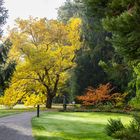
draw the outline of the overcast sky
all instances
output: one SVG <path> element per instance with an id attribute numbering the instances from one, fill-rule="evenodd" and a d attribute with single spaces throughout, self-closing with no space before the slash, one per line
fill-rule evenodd
<path id="1" fill-rule="evenodd" d="M 4 0 L 5 2 L 4 6 L 10 11 L 8 12 L 9 18 L 7 19 L 7 23 L 4 27 L 4 30 L 6 30 L 6 29 L 8 25 L 13 26 L 14 24 L 14 20 L 19 17 L 25 19 L 26 17 L 26 19 L 30 16 L 37 17 L 41 17 L 39 18 L 46 17 L 48 19 L 53 19 L 51 18 L 55 19 L 57 16 L 57 8 L 61 6 L 66 0 Z M 7 31 L 3 31 L 5 32 Z"/>

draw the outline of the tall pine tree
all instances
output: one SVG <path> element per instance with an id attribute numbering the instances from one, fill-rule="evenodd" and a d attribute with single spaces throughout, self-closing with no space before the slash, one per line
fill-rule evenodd
<path id="1" fill-rule="evenodd" d="M 133 84 L 134 86 L 132 87 L 136 87 L 137 99 L 138 99 L 137 102 L 138 103 L 140 99 L 140 38 L 140 12 L 140 1 L 138 0 L 111 0 L 106 2 L 106 10 L 107 8 L 106 16 L 103 21 L 103 23 L 104 27 L 107 31 L 112 32 L 112 36 L 110 39 L 111 42 L 116 51 L 122 55 L 132 67 L 134 71 L 134 80 L 132 80 L 131 84 L 131 88 Z M 100 1 L 102 0 L 98 0 Z"/>

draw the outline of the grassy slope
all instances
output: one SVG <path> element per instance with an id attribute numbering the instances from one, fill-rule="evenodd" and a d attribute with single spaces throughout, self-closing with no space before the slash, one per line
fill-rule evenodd
<path id="1" fill-rule="evenodd" d="M 104 131 L 105 125 L 106 125 L 109 118 L 121 118 L 122 121 L 126 123 L 127 123 L 132 119 L 126 115 L 117 114 L 101 113 L 80 113 L 74 112 L 76 113 L 55 112 L 48 112 L 43 114 L 42 114 L 40 118 L 33 118 L 32 122 L 33 128 L 33 132 L 35 136 L 36 140 L 111 140 L 111 138 L 106 135 Z"/>

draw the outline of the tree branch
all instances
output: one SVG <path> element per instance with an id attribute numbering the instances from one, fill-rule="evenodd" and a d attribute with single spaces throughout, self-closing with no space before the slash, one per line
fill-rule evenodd
<path id="1" fill-rule="evenodd" d="M 59 74 L 56 74 L 56 80 L 54 86 L 53 92 L 53 96 L 55 96 L 58 88 L 57 89 L 58 85 L 58 84 L 60 76 Z"/>

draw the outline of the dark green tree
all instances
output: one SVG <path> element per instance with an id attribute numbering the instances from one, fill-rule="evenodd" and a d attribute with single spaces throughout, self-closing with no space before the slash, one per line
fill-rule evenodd
<path id="1" fill-rule="evenodd" d="M 0 95 L 2 95 L 6 87 L 8 87 L 8 84 L 10 80 L 10 78 L 14 70 L 15 66 L 15 62 L 9 61 L 8 60 L 8 53 L 10 49 L 11 45 L 10 41 L 7 39 L 5 42 L 0 44 Z M 7 12 L 8 12 L 4 6 L 3 5 L 4 1 L 3 3 L 3 0 L 0 0 L 0 39 L 2 36 L 2 31 L 3 33 L 2 26 L 3 25 L 6 23 L 7 16 L 8 18 Z"/>
<path id="2" fill-rule="evenodd" d="M 134 87 L 136 90 L 137 96 L 139 100 L 140 98 L 140 71 L 139 67 L 140 63 L 140 39 L 139 41 L 140 35 L 140 1 L 138 0 L 109 0 L 111 1 L 106 1 L 106 16 L 103 20 L 103 25 L 104 27 L 107 31 L 112 33 L 112 35 L 110 39 L 110 41 L 115 49 L 119 54 L 123 56 L 130 66 L 133 68 L 134 72 L 134 76 L 130 85 Z M 103 0 L 98 0 L 98 2 L 101 2 Z"/>
<path id="3" fill-rule="evenodd" d="M 112 33 L 109 32 L 104 29 L 102 23 L 102 19 L 106 17 L 106 5 L 105 1 L 102 1 L 102 3 L 97 3 L 97 1 L 89 0 L 82 0 L 84 6 L 81 9 L 82 12 L 81 17 L 83 21 L 82 34 L 84 45 L 82 49 L 77 55 L 76 62 L 77 60 L 77 66 L 74 73 L 74 81 L 72 82 L 75 87 L 73 90 L 75 90 L 75 93 L 80 94 L 84 92 L 85 88 L 87 88 L 87 86 L 97 86 L 102 83 L 110 82 L 116 87 L 116 91 L 119 92 L 124 92 L 127 88 L 128 83 L 130 80 L 131 75 L 127 78 L 128 74 L 131 74 L 131 69 L 129 69 L 129 68 L 125 62 L 123 57 L 117 54 L 112 46 L 112 44 L 105 39 L 108 38 L 112 36 Z M 100 60 L 101 60 L 110 65 L 110 68 L 115 70 L 117 71 L 117 73 L 113 73 L 116 71 L 109 73 L 99 65 Z M 116 63 L 117 67 L 114 69 L 113 64 L 111 63 Z M 125 71 L 126 69 L 127 67 L 127 72 Z M 121 83 L 120 81 L 121 78 Z"/>
<path id="4" fill-rule="evenodd" d="M 140 35 L 140 1 L 138 0 L 118 0 L 120 1 L 114 0 L 110 0 L 107 4 L 107 10 L 106 17 L 103 21 L 104 28 L 108 31 L 112 33 L 111 42 L 116 50 L 129 61 L 140 61 L 140 39 L 139 41 Z"/>
<path id="5" fill-rule="evenodd" d="M 77 52 L 77 56 L 75 60 L 77 64 L 77 66 L 74 70 L 72 75 L 73 75 L 70 80 L 71 90 L 74 95 L 79 95 L 83 94 L 84 91 L 87 86 L 97 86 L 101 83 L 107 82 L 107 76 L 104 71 L 98 64 L 101 59 L 105 61 L 112 58 L 113 53 L 113 49 L 110 44 L 106 41 L 105 40 L 106 36 L 108 35 L 103 28 L 101 23 L 101 19 L 100 15 L 92 14 L 92 8 L 87 5 L 83 0 L 76 0 L 72 1 L 68 0 L 64 5 L 60 7 L 59 12 L 59 19 L 64 22 L 67 22 L 71 17 L 76 16 L 80 17 L 81 18 L 83 22 L 82 29 L 81 39 L 84 43 L 80 51 Z"/>
<path id="6" fill-rule="evenodd" d="M 116 90 L 123 92 L 126 88 L 129 81 L 124 76 L 121 83 L 122 84 L 124 85 L 120 86 L 120 79 L 121 75 L 126 75 L 124 69 L 126 68 L 127 64 L 125 66 L 125 61 L 123 61 L 123 56 L 115 58 L 117 54 L 112 46 L 112 44 L 107 40 L 106 39 L 111 37 L 112 33 L 107 31 L 103 28 L 102 21 L 106 16 L 106 7 L 107 1 L 89 0 L 73 0 L 75 1 L 70 1 L 67 3 L 72 3 L 70 4 L 66 4 L 62 6 L 65 11 L 68 14 L 62 14 L 58 17 L 61 17 L 63 22 L 63 19 L 67 19 L 67 22 L 70 17 L 77 15 L 83 20 L 81 39 L 83 40 L 84 44 L 81 49 L 77 54 L 76 60 L 77 66 L 74 70 L 72 76 L 70 80 L 71 89 L 70 91 L 75 95 L 81 95 L 88 86 L 93 86 L 95 87 L 102 83 L 110 82 L 116 86 Z M 113 58 L 114 63 L 115 63 L 119 64 L 125 68 L 121 68 L 121 70 L 119 66 L 116 70 L 120 71 L 114 76 L 113 77 L 114 73 L 112 73 L 108 74 L 99 64 L 100 60 L 108 64 L 110 63 L 110 65 L 113 69 L 111 62 Z M 77 10 L 73 10 L 77 12 L 77 13 L 70 14 L 71 9 L 76 8 L 77 6 Z M 64 13 L 63 11 L 60 13 Z M 125 83 L 122 82 L 125 81 Z"/>
<path id="7" fill-rule="evenodd" d="M 71 17 L 77 17 L 79 14 L 79 5 L 75 2 L 71 0 L 65 0 L 67 1 L 63 4 L 65 5 L 60 6 L 58 10 L 58 20 L 62 21 L 63 23 L 67 23 Z"/>
<path id="8" fill-rule="evenodd" d="M 7 12 L 8 12 L 4 6 L 3 5 L 4 2 L 2 1 L 4 0 L 0 0 L 0 38 L 2 35 L 2 31 L 3 33 L 2 27 L 6 22 L 7 16 L 8 18 Z"/>
<path id="9" fill-rule="evenodd" d="M 2 44 L 0 46 L 0 95 L 2 95 L 5 89 L 8 87 L 10 80 L 11 77 L 15 68 L 15 64 L 17 64 L 13 61 L 9 61 L 8 58 L 8 54 L 11 47 L 11 42 L 8 40 L 7 40 Z"/>

